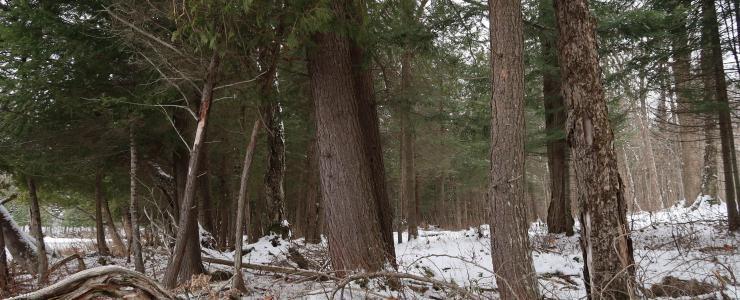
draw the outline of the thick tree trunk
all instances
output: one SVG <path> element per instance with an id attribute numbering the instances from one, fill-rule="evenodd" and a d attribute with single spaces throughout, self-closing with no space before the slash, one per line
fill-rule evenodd
<path id="1" fill-rule="evenodd" d="M 257 135 L 262 124 L 259 118 L 254 124 L 245 156 L 242 171 L 240 183 L 240 187 L 237 206 L 236 223 L 236 228 L 243 228 L 245 214 L 249 218 L 248 212 L 248 195 L 247 188 L 250 169 L 254 154 L 254 150 L 256 145 Z M 234 275 L 232 283 L 232 287 L 240 292 L 245 293 L 247 289 L 244 283 L 241 270 L 242 260 L 243 230 L 236 230 L 235 233 Z"/>
<path id="2" fill-rule="evenodd" d="M 365 155 L 372 170 L 372 180 L 373 188 L 385 251 L 392 266 L 396 268 L 396 263 L 393 239 L 393 211 L 387 189 L 380 134 L 376 102 L 373 87 L 373 77 L 371 71 L 367 65 L 368 58 L 363 47 L 359 41 L 352 41 L 350 52 L 352 62 L 354 83 L 359 116 L 363 138 Z M 356 24 L 363 24 L 362 17 L 364 13 L 359 11 L 355 14 Z M 366 9 L 362 5 L 357 9 Z M 319 205 L 320 210 L 324 205 Z"/>
<path id="3" fill-rule="evenodd" d="M 672 54 L 672 64 L 673 78 L 675 83 L 678 120 L 680 124 L 679 135 L 681 149 L 681 174 L 683 186 L 683 196 L 686 206 L 691 206 L 701 190 L 702 148 L 700 141 L 703 137 L 701 133 L 702 124 L 697 118 L 691 88 L 691 50 L 688 44 L 688 34 L 686 17 L 680 17 L 671 32 Z M 676 2 L 690 8 L 690 0 L 681 0 Z"/>
<path id="4" fill-rule="evenodd" d="M 564 96 L 568 99 L 569 117 L 567 126 L 568 140 L 571 146 L 576 173 L 582 225 L 581 244 L 584 257 L 584 279 L 590 299 L 631 299 L 635 296 L 634 279 L 634 261 L 632 243 L 626 217 L 626 207 L 623 195 L 623 186 L 618 170 L 617 159 L 614 147 L 614 136 L 609 122 L 607 106 L 601 79 L 597 48 L 595 19 L 591 14 L 586 0 L 555 0 L 555 7 L 559 39 L 558 52 Z"/>
<path id="5" fill-rule="evenodd" d="M 46 274 L 48 269 L 48 260 L 46 254 L 46 247 L 42 230 L 41 215 L 38 197 L 34 178 L 28 175 L 27 180 L 27 184 L 29 192 L 30 221 L 30 230 L 36 241 L 37 255 L 37 260 L 38 280 L 41 285 L 46 277 L 47 278 Z"/>
<path id="6" fill-rule="evenodd" d="M 740 196 L 740 180 L 737 168 L 733 130 L 727 91 L 727 87 L 723 63 L 723 55 L 714 0 L 702 0 L 702 45 L 701 62 L 705 86 L 705 94 L 714 98 L 704 100 L 715 101 L 718 112 L 719 126 L 724 176 L 725 198 L 728 214 L 728 223 L 730 231 L 740 230 L 740 219 L 735 195 Z"/>
<path id="7" fill-rule="evenodd" d="M 197 204 L 194 200 L 200 156 L 200 152 L 204 143 L 204 138 L 215 85 L 219 58 L 218 53 L 214 50 L 207 70 L 206 79 L 203 88 L 196 131 L 189 157 L 188 171 L 180 209 L 180 217 L 178 221 L 178 227 L 175 246 L 163 279 L 164 285 L 168 288 L 175 288 L 179 277 L 182 283 L 183 278 L 189 279 L 190 275 L 200 273 L 204 270 L 200 261 L 200 245 L 197 220 L 193 213 L 193 208 L 197 208 Z M 196 268 L 181 268 L 182 262 L 185 258 L 187 249 L 187 256 Z M 186 247 L 189 243 L 192 246 Z"/>
<path id="8" fill-rule="evenodd" d="M 346 36 L 331 32 L 332 33 L 316 33 L 313 38 L 315 45 L 309 52 L 309 72 L 311 79 L 311 88 L 315 104 L 322 198 L 326 202 L 325 215 L 327 224 L 329 252 L 334 270 L 360 270 L 371 271 L 383 269 L 389 261 L 386 254 L 374 189 L 372 168 L 367 159 L 359 114 L 358 101 L 354 82 L 349 40 Z M 346 4 L 340 1 L 333 1 L 331 5 L 337 18 L 346 17 Z M 363 230 L 358 230 L 357 224 L 363 224 Z"/>
<path id="9" fill-rule="evenodd" d="M 143 260 L 141 240 L 138 213 L 139 207 L 138 200 L 137 181 L 138 159 L 137 146 L 135 138 L 135 131 L 132 125 L 130 132 L 130 211 L 129 209 L 131 229 L 130 244 L 130 251 L 134 258 L 135 270 L 143 274 L 145 272 Z"/>
<path id="10" fill-rule="evenodd" d="M 524 153 L 525 131 L 524 108 L 524 97 L 523 24 L 520 0 L 489 0 L 489 7 L 492 75 L 491 122 L 491 163 L 488 195 L 493 214 L 490 218 L 493 265 L 497 274 L 496 279 L 501 299 L 539 299 L 536 275 L 529 246 L 527 212 L 524 194 L 525 157 Z"/>
<path id="11" fill-rule="evenodd" d="M 105 231 L 103 223 L 103 203 L 104 193 L 103 189 L 102 184 L 103 175 L 101 171 L 97 171 L 95 178 L 95 213 L 96 233 L 96 237 L 98 252 L 101 255 L 107 256 L 110 255 L 110 252 L 107 245 L 105 235 Z"/>
<path id="12" fill-rule="evenodd" d="M 550 195 L 550 202 L 547 213 L 548 233 L 564 233 L 568 236 L 574 235 L 573 228 L 574 221 L 571 215 L 568 148 L 565 138 L 565 124 L 567 117 L 567 112 L 560 88 L 561 83 L 559 66 L 557 60 L 556 35 L 555 31 L 546 31 L 542 30 L 540 36 L 540 42 L 542 49 L 544 65 L 542 73 L 543 79 L 543 94 L 545 113 L 545 126 L 550 138 L 547 143 L 547 162 L 549 171 Z M 543 24 L 555 24 L 552 1 L 540 1 L 540 17 Z M 531 209 L 536 212 L 534 205 Z"/>

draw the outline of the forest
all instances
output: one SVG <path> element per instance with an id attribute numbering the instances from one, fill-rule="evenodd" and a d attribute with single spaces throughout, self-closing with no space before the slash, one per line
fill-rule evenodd
<path id="1" fill-rule="evenodd" d="M 737 147 L 740 115 L 740 3 L 736 0 L 25 0 L 0 1 L 0 299 L 470 299 L 740 299 L 740 173 Z"/>

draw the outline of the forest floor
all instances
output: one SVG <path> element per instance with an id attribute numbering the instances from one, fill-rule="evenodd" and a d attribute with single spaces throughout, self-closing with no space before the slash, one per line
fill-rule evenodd
<path id="1" fill-rule="evenodd" d="M 684 299 L 740 299 L 740 286 L 737 279 L 740 269 L 739 237 L 728 235 L 726 228 L 726 214 L 724 205 L 704 205 L 694 209 L 675 207 L 655 213 L 636 213 L 629 217 L 633 233 L 637 281 L 643 287 L 642 294 L 654 299 L 661 295 L 684 295 Z M 466 295 L 425 282 L 403 279 L 402 289 L 391 291 L 384 280 L 358 280 L 338 289 L 336 281 L 318 281 L 313 278 L 249 270 L 245 270 L 245 280 L 252 293 L 245 299 L 327 299 L 335 292 L 335 298 L 350 299 L 383 298 L 393 297 L 401 299 L 496 298 L 496 286 L 493 279 L 490 241 L 487 226 L 458 231 L 431 229 L 421 230 L 419 239 L 396 245 L 396 254 L 400 272 L 413 274 L 462 286 L 468 290 Z M 547 299 L 583 299 L 586 294 L 582 278 L 582 258 L 577 236 L 549 235 L 544 224 L 535 222 L 530 229 L 534 263 L 542 293 Z M 302 239 L 289 241 L 265 236 L 258 242 L 244 247 L 250 251 L 244 257 L 245 263 L 290 267 L 298 267 L 326 271 L 328 263 L 325 244 L 305 245 Z M 226 296 L 230 280 L 209 282 L 207 276 L 177 290 L 182 295 L 192 299 L 220 299 Z M 163 251 L 147 250 L 146 258 L 147 275 L 160 280 L 169 256 Z M 48 238 L 49 246 L 62 253 L 71 249 L 93 249 L 89 240 Z M 125 259 L 82 255 L 87 268 L 108 264 L 115 264 L 133 268 Z M 233 254 L 204 249 L 204 257 L 232 260 Z M 204 263 L 210 272 L 220 270 L 230 272 L 232 267 Z M 33 289 L 32 280 L 18 278 L 19 282 L 26 282 L 27 286 L 19 290 Z M 70 263 L 70 267 L 58 273 L 74 272 L 75 263 Z M 52 276 L 52 281 L 58 280 L 62 275 Z"/>

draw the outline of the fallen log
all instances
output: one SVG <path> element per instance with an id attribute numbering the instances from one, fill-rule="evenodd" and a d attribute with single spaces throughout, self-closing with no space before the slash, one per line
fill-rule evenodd
<path id="1" fill-rule="evenodd" d="M 319 280 L 328 280 L 330 279 L 339 280 L 339 278 L 328 273 L 310 270 L 303 269 L 282 267 L 265 265 L 256 264 L 242 263 L 242 269 L 246 269 L 290 275 L 309 277 L 315 277 Z M 203 256 L 202 259 L 203 262 L 211 263 L 228 266 L 233 266 L 234 262 L 229 260 L 207 257 Z"/>
<path id="2" fill-rule="evenodd" d="M 73 274 L 65 279 L 45 288 L 26 294 L 11 298 L 11 300 L 52 299 L 99 299 L 99 297 L 106 297 L 118 299 L 133 297 L 135 299 L 178 299 L 153 280 L 140 273 L 118 266 L 111 265 L 94 268 Z"/>

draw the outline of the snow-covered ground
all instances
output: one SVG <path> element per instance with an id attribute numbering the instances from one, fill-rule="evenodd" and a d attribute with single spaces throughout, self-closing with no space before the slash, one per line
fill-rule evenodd
<path id="1" fill-rule="evenodd" d="M 703 205 L 693 208 L 674 207 L 655 213 L 637 213 L 629 216 L 635 252 L 637 279 L 647 289 L 667 276 L 696 280 L 713 284 L 730 299 L 740 299 L 740 288 L 737 282 L 740 266 L 739 238 L 727 234 L 725 205 Z M 472 293 L 483 298 L 496 298 L 491 256 L 490 240 L 487 226 L 460 231 L 436 230 L 420 230 L 420 238 L 415 240 L 396 245 L 396 253 L 400 271 L 453 283 L 470 289 Z M 534 263 L 543 296 L 553 299 L 581 299 L 586 296 L 582 278 L 582 260 L 577 234 L 571 237 L 547 234 L 546 225 L 539 222 L 532 224 L 530 232 Z M 262 299 L 269 296 L 279 299 L 327 299 L 335 287 L 333 281 L 317 282 L 297 277 L 287 277 L 256 271 L 245 271 L 245 281 L 253 292 L 247 299 Z M 258 242 L 244 247 L 251 250 L 244 257 L 244 262 L 285 266 L 296 266 L 289 258 L 289 248 L 294 247 L 306 257 L 315 269 L 327 269 L 325 245 L 304 245 L 301 239 L 291 241 L 277 240 L 273 237 L 264 237 Z M 337 294 L 337 298 L 354 299 L 376 298 L 392 296 L 409 299 L 442 299 L 457 297 L 422 283 L 411 284 L 400 291 L 389 291 L 381 281 L 372 281 L 363 287 L 358 283 L 350 284 Z M 147 254 L 147 273 L 159 280 L 167 260 L 167 254 Z M 77 239 L 49 239 L 50 247 L 56 248 L 87 242 Z M 233 260 L 233 254 L 204 249 L 204 256 Z M 227 290 L 228 281 L 210 285 L 210 293 Z M 99 265 L 102 261 L 90 256 L 86 261 L 89 267 Z M 210 271 L 231 269 L 228 267 L 206 263 Z M 703 299 L 724 299 L 718 292 Z M 114 259 L 112 263 L 126 265 L 123 259 Z"/>

